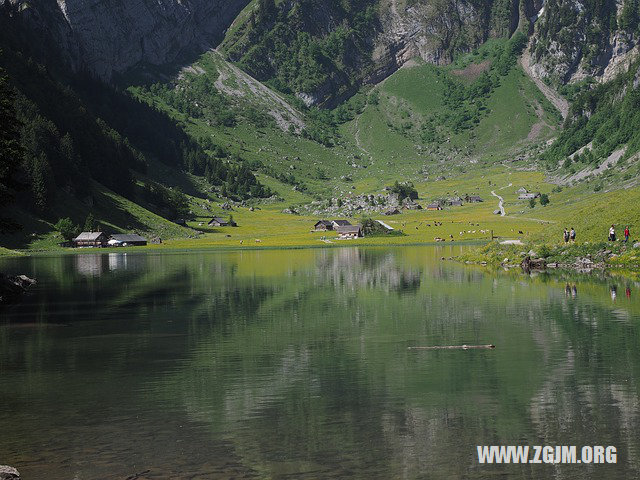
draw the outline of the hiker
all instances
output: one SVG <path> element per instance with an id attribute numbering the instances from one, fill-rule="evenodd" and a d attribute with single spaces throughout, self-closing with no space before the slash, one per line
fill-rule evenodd
<path id="1" fill-rule="evenodd" d="M 565 227 L 563 234 L 564 242 L 567 243 L 569 242 L 570 235 L 568 230 Z"/>
<path id="2" fill-rule="evenodd" d="M 570 234 L 570 238 L 572 242 L 575 242 L 576 238 L 576 233 L 573 227 L 571 227 Z"/>
<path id="3" fill-rule="evenodd" d="M 611 227 L 609 231 L 609 241 L 615 242 L 616 240 L 615 228 L 614 225 L 611 225 Z"/>
<path id="4" fill-rule="evenodd" d="M 630 235 L 629 225 L 628 227 L 627 225 L 624 231 L 624 235 L 625 239 L 624 242 L 627 243 Z"/>

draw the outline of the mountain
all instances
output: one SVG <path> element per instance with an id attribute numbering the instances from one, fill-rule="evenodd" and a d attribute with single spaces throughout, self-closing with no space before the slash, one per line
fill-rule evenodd
<path id="1" fill-rule="evenodd" d="M 40 0 L 36 2 L 20 0 L 3 0 L 0 4 L 16 6 L 16 15 L 28 24 L 37 37 L 60 47 L 64 60 L 76 70 L 87 70 L 101 79 L 109 80 L 133 67 L 166 65 L 177 60 L 183 61 L 195 52 L 199 52 L 219 42 L 224 31 L 249 0 L 137 0 L 125 1 L 103 0 Z"/>
<path id="2" fill-rule="evenodd" d="M 606 81 L 625 71 L 638 52 L 639 3 L 634 0 L 619 0 L 613 1 L 597 0 L 559 0 L 552 2 L 546 2 L 537 19 L 532 37 L 531 50 L 535 71 L 539 77 L 546 78 L 557 85 L 581 82 L 591 79 Z"/>
<path id="3" fill-rule="evenodd" d="M 435 179 L 453 179 L 462 174 L 483 177 L 485 168 L 547 169 L 548 180 L 570 187 L 581 185 L 576 194 L 636 185 L 640 145 L 639 64 L 640 5 L 638 1 L 562 0 L 547 3 L 540 0 L 246 0 L 229 2 L 196 0 L 44 0 L 37 2 L 2 0 L 0 8 L 0 61 L 17 121 L 21 160 L 12 189 L 17 211 L 31 233 L 46 234 L 58 219 L 69 215 L 78 226 L 95 211 L 103 225 L 118 231 L 144 231 L 166 236 L 193 235 L 170 221 L 209 215 L 213 204 L 230 201 L 280 212 L 353 212 L 376 203 L 372 196 L 400 179 L 427 186 Z M 14 244 L 29 243 L 25 232 Z"/>

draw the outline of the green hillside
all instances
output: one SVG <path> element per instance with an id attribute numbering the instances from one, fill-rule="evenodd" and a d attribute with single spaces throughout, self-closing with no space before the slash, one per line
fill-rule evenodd
<path id="1" fill-rule="evenodd" d="M 575 226 L 584 240 L 598 242 L 610 222 L 640 224 L 637 207 L 640 142 L 637 138 L 637 62 L 615 81 L 596 86 L 589 80 L 560 89 L 573 105 L 567 122 L 517 63 L 528 37 L 519 31 L 509 38 L 495 38 L 464 54 L 452 45 L 452 64 L 437 66 L 416 58 L 376 85 L 363 85 L 354 63 L 341 56 L 351 49 L 356 56 L 367 54 L 370 45 L 362 41 L 362 26 L 375 21 L 351 13 L 354 8 L 366 16 L 375 2 L 348 2 L 330 7 L 325 13 L 333 19 L 351 19 L 336 30 L 325 17 L 314 29 L 305 23 L 318 4 L 309 1 L 283 17 L 289 6 L 266 1 L 251 4 L 232 25 L 220 49 L 206 51 L 170 76 L 134 81 L 123 91 L 59 65 L 54 70 L 29 42 L 29 32 L 11 24 L 11 34 L 0 37 L 5 50 L 0 57 L 6 76 L 8 118 L 16 118 L 19 152 L 15 179 L 27 183 L 28 189 L 7 189 L 12 217 L 24 228 L 0 236 L 0 245 L 10 248 L 51 249 L 64 239 L 54 225 L 65 216 L 79 229 L 90 224 L 114 232 L 139 232 L 165 240 L 162 247 L 319 246 L 335 244 L 335 235 L 313 235 L 308 231 L 318 217 L 347 217 L 358 223 L 369 217 L 381 218 L 390 197 L 388 189 L 398 181 L 414 185 L 420 204 L 479 194 L 485 202 L 431 212 L 408 210 L 386 221 L 402 234 L 358 240 L 353 244 L 432 243 L 435 239 L 485 241 L 493 236 L 536 242 L 555 242 L 564 227 Z M 307 80 L 313 83 L 312 89 L 337 81 L 333 99 L 322 108 L 307 105 L 299 93 Z M 233 216 L 240 226 L 230 231 L 205 226 L 212 215 Z M 548 195 L 549 205 L 519 200 L 515 190 L 521 187 Z M 297 24 L 315 33 L 290 38 Z M 263 53 L 272 46 L 279 55 L 267 59 Z M 502 197 L 506 215 L 499 216 L 498 197 Z M 321 59 L 337 48 L 330 62 Z M 173 223 L 186 218 L 187 228 Z"/>

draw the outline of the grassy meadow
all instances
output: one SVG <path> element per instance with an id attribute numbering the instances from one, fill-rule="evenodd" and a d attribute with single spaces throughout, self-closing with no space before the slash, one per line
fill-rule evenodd
<path id="1" fill-rule="evenodd" d="M 134 250 L 156 249 L 333 247 L 349 245 L 389 245 L 430 244 L 441 238 L 448 242 L 488 242 L 491 237 L 537 243 L 559 244 L 563 227 L 577 229 L 579 241 L 596 242 L 606 239 L 609 224 L 616 223 L 620 234 L 624 224 L 630 224 L 633 234 L 640 225 L 640 187 L 595 193 L 592 182 L 558 189 L 536 166 L 540 153 L 560 129 L 560 115 L 517 65 L 498 78 L 478 106 L 468 99 L 453 105 L 448 89 L 475 87 L 492 69 L 497 41 L 491 41 L 475 52 L 460 57 L 452 65 L 441 67 L 414 60 L 381 83 L 362 90 L 363 106 L 348 119 L 337 125 L 335 143 L 330 147 L 278 126 L 273 119 L 254 118 L 256 110 L 270 110 L 264 96 L 251 88 L 217 52 L 207 52 L 172 81 L 175 88 L 187 91 L 203 77 L 211 84 L 222 81 L 227 91 L 224 103 L 236 118 L 234 125 L 226 125 L 206 116 L 192 116 L 172 105 L 165 95 L 153 95 L 153 89 L 132 86 L 129 92 L 173 117 L 193 139 L 211 139 L 232 155 L 261 166 L 255 176 L 278 195 L 270 200 L 251 200 L 230 212 L 219 208 L 224 199 L 202 178 L 183 173 L 152 160 L 144 181 L 149 180 L 180 188 L 188 197 L 191 214 L 185 229 L 95 183 L 92 206 L 65 198 L 48 217 L 55 219 L 68 215 L 80 226 L 90 210 L 107 232 L 136 232 L 163 239 L 162 244 L 138 247 Z M 403 234 L 371 236 L 355 240 L 337 240 L 335 232 L 312 232 L 314 223 L 321 218 L 347 218 L 354 224 L 361 222 L 362 217 L 286 215 L 282 210 L 320 200 L 381 193 L 396 181 L 411 181 L 415 185 L 422 205 L 456 196 L 479 195 L 485 202 L 445 208 L 441 211 L 405 210 L 398 216 L 370 215 L 385 222 Z M 80 251 L 60 248 L 61 235 L 53 230 L 54 220 L 46 221 L 24 211 L 24 230 L 18 234 L 0 237 L 0 255 L 13 254 L 16 249 L 31 251 Z M 519 200 L 516 191 L 519 187 L 549 195 L 550 205 L 531 208 L 528 201 Z M 227 217 L 231 214 L 239 227 L 211 228 L 206 225 L 213 215 Z M 294 99 L 272 92 L 309 122 L 312 112 L 297 109 Z M 456 129 L 454 119 L 470 112 L 475 115 L 469 128 Z M 499 200 L 492 192 L 504 199 L 505 216 L 495 215 Z M 194 101 L 198 102 L 201 90 L 193 90 Z M 284 107 L 280 103 L 272 108 L 282 113 Z"/>

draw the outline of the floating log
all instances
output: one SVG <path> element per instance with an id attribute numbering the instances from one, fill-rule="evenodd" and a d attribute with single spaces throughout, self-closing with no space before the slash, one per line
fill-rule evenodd
<path id="1" fill-rule="evenodd" d="M 473 349 L 494 349 L 495 345 L 491 344 L 483 345 L 468 345 L 459 345 L 437 346 L 420 346 L 408 347 L 409 350 L 427 350 L 460 349 L 464 350 Z"/>

